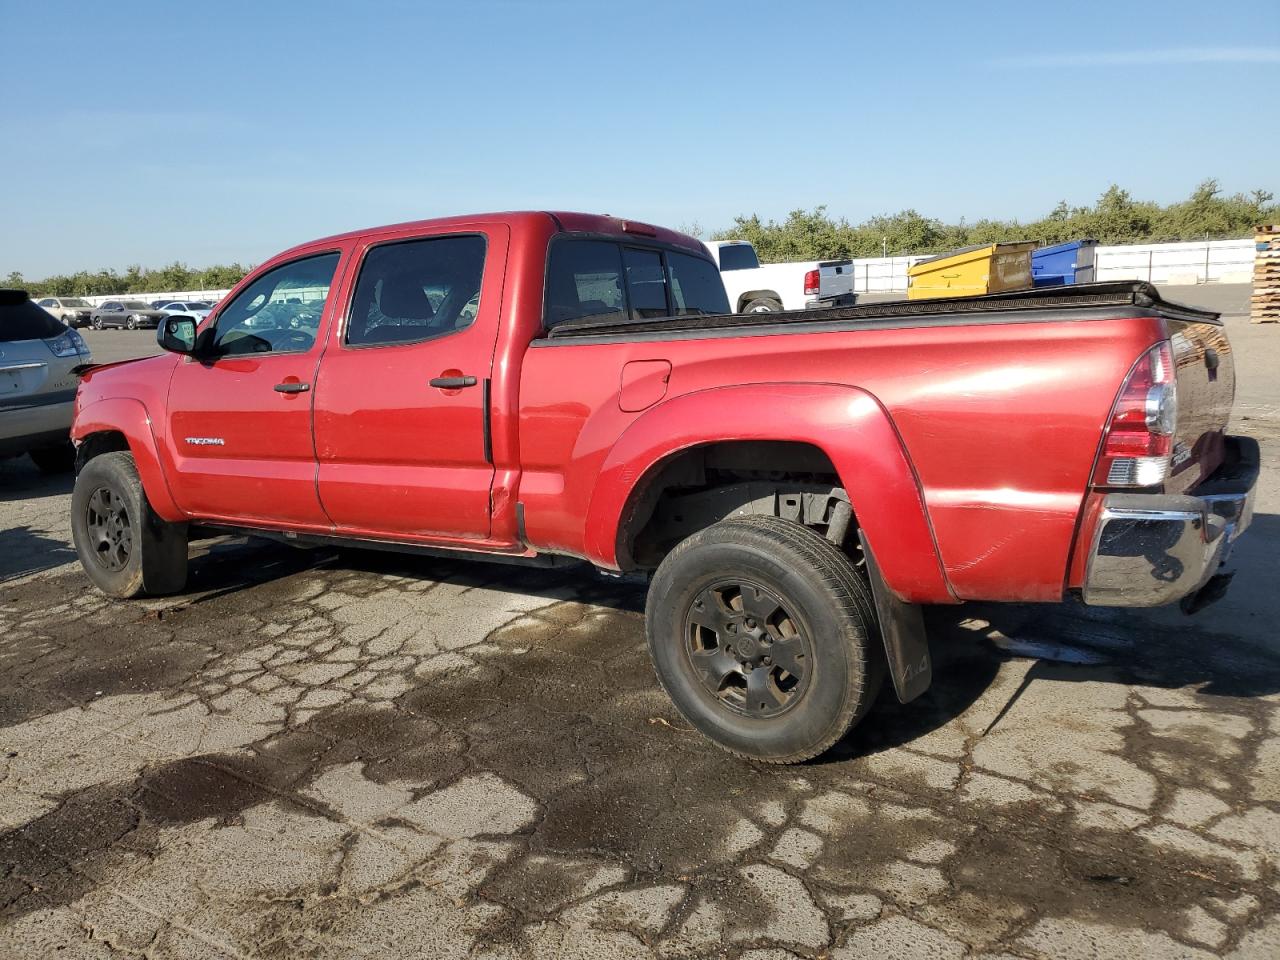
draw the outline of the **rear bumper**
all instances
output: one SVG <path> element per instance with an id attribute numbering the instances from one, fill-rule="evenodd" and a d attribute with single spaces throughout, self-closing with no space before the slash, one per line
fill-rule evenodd
<path id="1" fill-rule="evenodd" d="M 857 297 L 856 292 L 824 298 L 807 299 L 805 303 L 805 309 L 826 309 L 852 306 L 856 305 Z"/>
<path id="2" fill-rule="evenodd" d="M 1087 605 L 1145 607 L 1174 603 L 1202 588 L 1226 560 L 1235 540 L 1251 523 L 1260 460 L 1257 442 L 1249 438 L 1227 437 L 1225 464 L 1190 495 L 1110 494 L 1105 499 L 1094 534 L 1082 592 Z"/>

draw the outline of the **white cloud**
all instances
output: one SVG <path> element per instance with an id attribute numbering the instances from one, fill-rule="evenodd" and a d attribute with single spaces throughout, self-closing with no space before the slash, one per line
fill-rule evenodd
<path id="1" fill-rule="evenodd" d="M 1133 50 L 1029 54 L 993 59 L 988 65 L 1005 68 L 1040 68 L 1216 64 L 1280 64 L 1280 47 L 1197 47 L 1154 50 Z"/>

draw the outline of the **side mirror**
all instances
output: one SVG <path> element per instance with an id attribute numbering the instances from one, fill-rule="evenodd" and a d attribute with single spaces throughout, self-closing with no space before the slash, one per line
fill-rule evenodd
<path id="1" fill-rule="evenodd" d="M 196 340 L 196 321 L 188 316 L 166 316 L 161 318 L 157 328 L 157 342 L 164 349 L 171 352 L 188 355 L 194 352 Z"/>

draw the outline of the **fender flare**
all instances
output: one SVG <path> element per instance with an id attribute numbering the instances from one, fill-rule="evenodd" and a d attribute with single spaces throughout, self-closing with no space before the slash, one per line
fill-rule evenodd
<path id="1" fill-rule="evenodd" d="M 740 312 L 747 304 L 753 300 L 762 298 L 773 299 L 782 305 L 783 301 L 782 296 L 774 290 L 767 288 L 761 288 L 759 289 L 747 290 L 738 295 L 737 301 L 734 311 L 736 313 Z"/>
<path id="2" fill-rule="evenodd" d="M 886 585 L 899 600 L 909 603 L 956 603 L 948 584 L 916 476 L 889 415 L 875 397 L 860 388 L 842 384 L 772 382 L 717 387 L 681 395 L 658 404 L 633 422 L 615 443 L 601 467 L 588 510 L 585 541 L 588 555 L 603 566 L 618 569 L 618 537 L 633 497 L 669 458 L 688 449 L 712 443 L 739 441 L 789 441 L 809 443 L 823 451 L 833 463 L 866 539 L 873 549 Z"/>
<path id="3" fill-rule="evenodd" d="M 72 439 L 78 444 L 91 435 L 102 432 L 123 433 L 133 457 L 148 501 L 157 515 L 168 522 L 179 522 L 189 519 L 175 502 L 161 464 L 149 414 L 141 401 L 131 398 L 110 398 L 94 402 L 77 412 L 71 433 Z"/>

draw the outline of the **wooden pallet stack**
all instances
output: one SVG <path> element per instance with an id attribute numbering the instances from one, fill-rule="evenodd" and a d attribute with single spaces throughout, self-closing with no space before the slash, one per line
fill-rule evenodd
<path id="1" fill-rule="evenodd" d="M 1255 256 L 1253 286 L 1251 302 L 1251 319 L 1253 323 L 1280 322 L 1280 225 L 1263 225 L 1255 229 Z"/>

